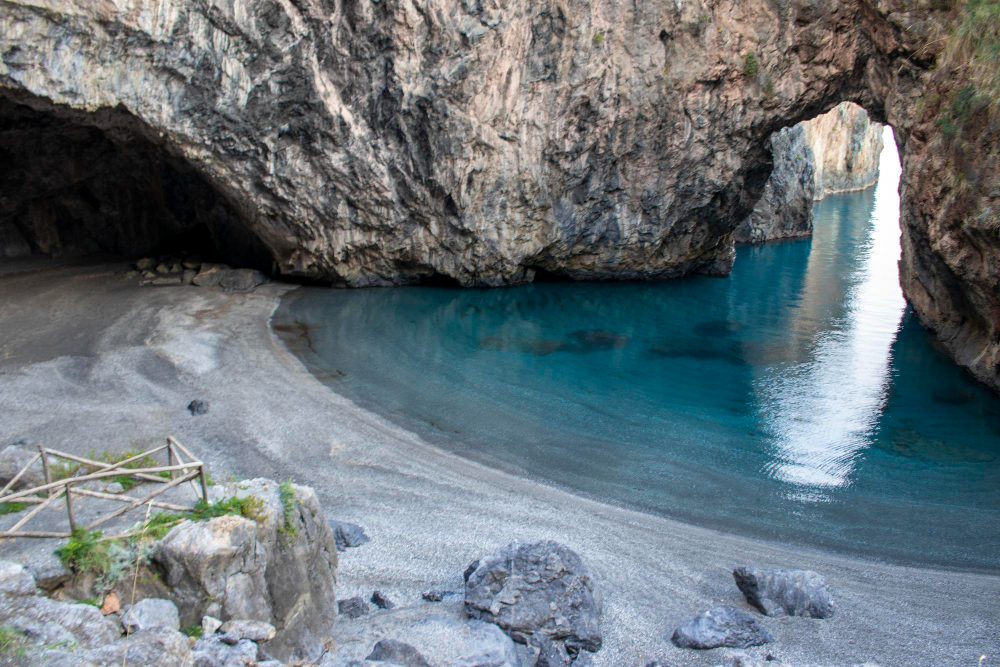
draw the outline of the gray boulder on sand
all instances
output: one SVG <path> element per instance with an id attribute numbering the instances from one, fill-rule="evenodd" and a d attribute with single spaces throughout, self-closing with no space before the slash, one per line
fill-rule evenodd
<path id="1" fill-rule="evenodd" d="M 774 636 L 753 617 L 746 613 L 730 606 L 718 606 L 702 613 L 677 627 L 672 636 L 671 641 L 680 648 L 709 649 L 722 647 L 743 648 L 760 645 L 774 641 Z"/>
<path id="2" fill-rule="evenodd" d="M 194 399 L 188 404 L 187 408 L 192 415 L 195 416 L 206 414 L 209 410 L 209 402 L 201 399 Z"/>
<path id="3" fill-rule="evenodd" d="M 834 601 L 824 577 L 815 572 L 807 570 L 761 569 L 740 566 L 733 571 L 735 582 L 749 603 L 767 616 L 806 616 L 818 618 L 826 618 L 832 616 L 835 610 Z"/>
<path id="4" fill-rule="evenodd" d="M 381 609 L 391 609 L 395 607 L 395 604 L 385 595 L 381 591 L 377 590 L 372 593 L 371 602 Z"/>
<path id="5" fill-rule="evenodd" d="M 338 551 L 343 551 L 349 548 L 357 547 L 371 540 L 365 533 L 363 528 L 355 524 L 330 519 L 329 522 L 330 526 L 333 531 L 336 544 Z"/>
<path id="6" fill-rule="evenodd" d="M 356 619 L 370 612 L 370 606 L 362 597 L 354 597 L 338 601 L 338 610 L 340 614 L 351 619 Z"/>
<path id="7" fill-rule="evenodd" d="M 516 640 L 528 643 L 543 638 L 563 642 L 571 654 L 581 650 L 598 651 L 602 644 L 600 624 L 601 600 L 589 570 L 578 555 L 567 547 L 551 540 L 528 544 L 510 543 L 497 552 L 474 563 L 466 573 L 465 610 L 470 616 L 496 624 Z"/>

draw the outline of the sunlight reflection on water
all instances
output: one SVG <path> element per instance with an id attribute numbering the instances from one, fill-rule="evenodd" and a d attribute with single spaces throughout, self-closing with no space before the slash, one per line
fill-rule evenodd
<path id="1" fill-rule="evenodd" d="M 899 200 L 898 187 L 901 169 L 891 127 L 886 126 L 868 238 L 863 241 L 860 260 L 847 280 L 852 286 L 847 290 L 844 316 L 836 327 L 819 338 L 812 363 L 782 369 L 762 379 L 757 386 L 760 405 L 775 406 L 764 411 L 765 428 L 774 436 L 774 459 L 765 466 L 766 473 L 797 487 L 786 492 L 790 499 L 815 502 L 830 499 L 821 489 L 848 484 L 859 452 L 870 446 L 870 434 L 884 405 L 889 382 L 889 354 L 906 305 L 898 283 L 897 262 L 900 256 Z M 808 286 L 816 257 L 810 257 L 805 279 Z"/>

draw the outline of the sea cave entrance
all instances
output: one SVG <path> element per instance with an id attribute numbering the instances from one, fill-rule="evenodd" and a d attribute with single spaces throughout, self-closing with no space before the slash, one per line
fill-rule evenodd
<path id="1" fill-rule="evenodd" d="M 91 114 L 52 104 L 40 98 L 0 89 L 0 191 L 0 261 L 21 257 L 42 256 L 61 258 L 114 254 L 135 257 L 147 254 L 183 256 L 196 255 L 203 259 L 272 272 L 272 254 L 265 244 L 252 232 L 235 205 L 188 162 L 168 149 L 154 130 L 123 109 L 103 109 Z"/>

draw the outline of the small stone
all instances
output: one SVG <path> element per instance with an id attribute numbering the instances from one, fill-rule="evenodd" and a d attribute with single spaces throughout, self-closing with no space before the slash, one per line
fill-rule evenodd
<path id="1" fill-rule="evenodd" d="M 218 631 L 222 624 L 222 621 L 214 617 L 205 614 L 202 619 L 202 631 L 203 636 L 209 636 L 214 634 Z"/>
<path id="2" fill-rule="evenodd" d="M 352 548 L 360 546 L 370 541 L 370 539 L 365 533 L 363 528 L 355 524 L 333 520 L 327 521 L 333 531 L 336 545 L 338 551 L 343 551 L 348 548 Z"/>
<path id="3" fill-rule="evenodd" d="M 435 590 L 433 591 L 427 591 L 422 594 L 423 599 L 430 602 L 438 602 L 442 601 L 445 596 L 449 593 L 445 591 L 439 591 Z"/>
<path id="4" fill-rule="evenodd" d="M 654 660 L 646 663 L 644 667 L 674 667 L 669 663 L 662 660 Z"/>
<path id="5" fill-rule="evenodd" d="M 124 279 L 130 280 L 136 278 L 141 274 L 135 270 L 127 270 L 123 275 Z"/>
<path id="6" fill-rule="evenodd" d="M 234 634 L 241 639 L 247 639 L 256 642 L 267 642 L 274 638 L 276 631 L 274 626 L 266 622 L 246 619 L 237 619 L 224 622 L 218 630 L 225 634 Z"/>
<path id="7" fill-rule="evenodd" d="M 27 569 L 18 563 L 12 561 L 0 560 L 0 595 L 15 597 L 34 595 L 36 591 L 35 580 Z"/>
<path id="8" fill-rule="evenodd" d="M 234 646 L 241 640 L 238 636 L 234 634 L 224 633 L 217 635 L 219 641 L 227 645 Z"/>
<path id="9" fill-rule="evenodd" d="M 201 267 L 202 263 L 200 260 L 192 258 L 185 260 L 182 264 L 185 269 L 197 271 Z"/>
<path id="10" fill-rule="evenodd" d="M 156 273 L 152 271 L 146 271 L 143 273 L 143 277 L 147 279 L 152 279 L 156 278 Z"/>
<path id="11" fill-rule="evenodd" d="M 173 262 L 169 267 L 169 273 L 181 273 L 183 270 L 183 265 L 179 262 Z"/>
<path id="12" fill-rule="evenodd" d="M 182 279 L 179 277 L 161 277 L 153 279 L 152 284 L 155 286 L 177 286 L 182 284 Z"/>
<path id="13" fill-rule="evenodd" d="M 372 593 L 371 602 L 381 609 L 390 609 L 395 607 L 395 604 L 386 596 L 381 591 L 377 590 Z"/>
<path id="14" fill-rule="evenodd" d="M 156 264 L 156 260 L 152 258 L 143 258 L 138 261 L 135 266 L 140 271 L 148 271 L 154 268 Z"/>
<path id="15" fill-rule="evenodd" d="M 674 632 L 671 639 L 674 644 L 681 648 L 708 649 L 723 647 L 736 648 L 746 648 L 775 641 L 773 635 L 750 615 L 731 606 L 719 606 L 702 613 L 696 617 L 680 625 Z"/>
<path id="16" fill-rule="evenodd" d="M 187 408 L 193 416 L 196 416 L 206 414 L 209 410 L 209 402 L 201 399 L 194 399 L 188 404 Z"/>
<path id="17" fill-rule="evenodd" d="M 26 568 L 34 578 L 38 587 L 50 592 L 54 590 L 72 578 L 72 573 L 55 554 L 47 550 L 32 553 L 25 565 Z"/>
<path id="18" fill-rule="evenodd" d="M 119 611 L 121 607 L 120 601 L 117 594 L 114 592 L 109 592 L 104 598 L 102 606 L 100 607 L 100 611 L 104 616 Z"/>
<path id="19" fill-rule="evenodd" d="M 834 601 L 824 577 L 813 571 L 806 570 L 762 569 L 747 567 L 738 567 L 733 572 L 735 582 L 749 603 L 767 616 L 804 616 L 818 618 L 826 618 L 833 615 L 835 610 Z"/>
<path id="20" fill-rule="evenodd" d="M 169 600 L 154 598 L 146 598 L 131 606 L 123 616 L 121 621 L 124 628 L 130 632 L 135 632 L 157 628 L 165 628 L 175 630 L 180 629 L 179 613 L 175 604 Z"/>
<path id="21" fill-rule="evenodd" d="M 406 667 L 430 667 L 430 665 L 422 655 L 415 648 L 410 645 L 394 639 L 383 639 L 376 644 L 365 660 L 386 662 Z"/>
<path id="22" fill-rule="evenodd" d="M 338 610 L 340 614 L 352 619 L 358 618 L 370 612 L 370 607 L 366 601 L 360 597 L 355 597 L 338 601 Z"/>
<path id="23" fill-rule="evenodd" d="M 193 283 L 193 281 L 197 274 L 197 272 L 193 270 L 185 270 L 182 275 L 182 282 L 189 285 Z"/>
<path id="24" fill-rule="evenodd" d="M 159 263 L 155 268 L 156 273 L 169 273 L 170 268 L 168 264 L 164 263 Z"/>

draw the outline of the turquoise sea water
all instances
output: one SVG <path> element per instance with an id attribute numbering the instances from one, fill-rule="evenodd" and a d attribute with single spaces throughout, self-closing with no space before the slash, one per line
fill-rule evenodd
<path id="1" fill-rule="evenodd" d="M 504 289 L 472 290 L 430 287 L 358 290 L 300 289 L 284 302 L 275 317 L 275 328 L 305 363 L 337 392 L 459 454 L 563 486 L 583 494 L 731 532 L 899 562 L 1000 571 L 1000 401 L 941 355 L 903 301 L 898 284 L 898 168 L 891 140 L 878 187 L 863 192 L 831 196 L 816 204 L 814 238 L 741 249 L 729 279 L 701 277 L 655 283 L 542 283 Z"/>

